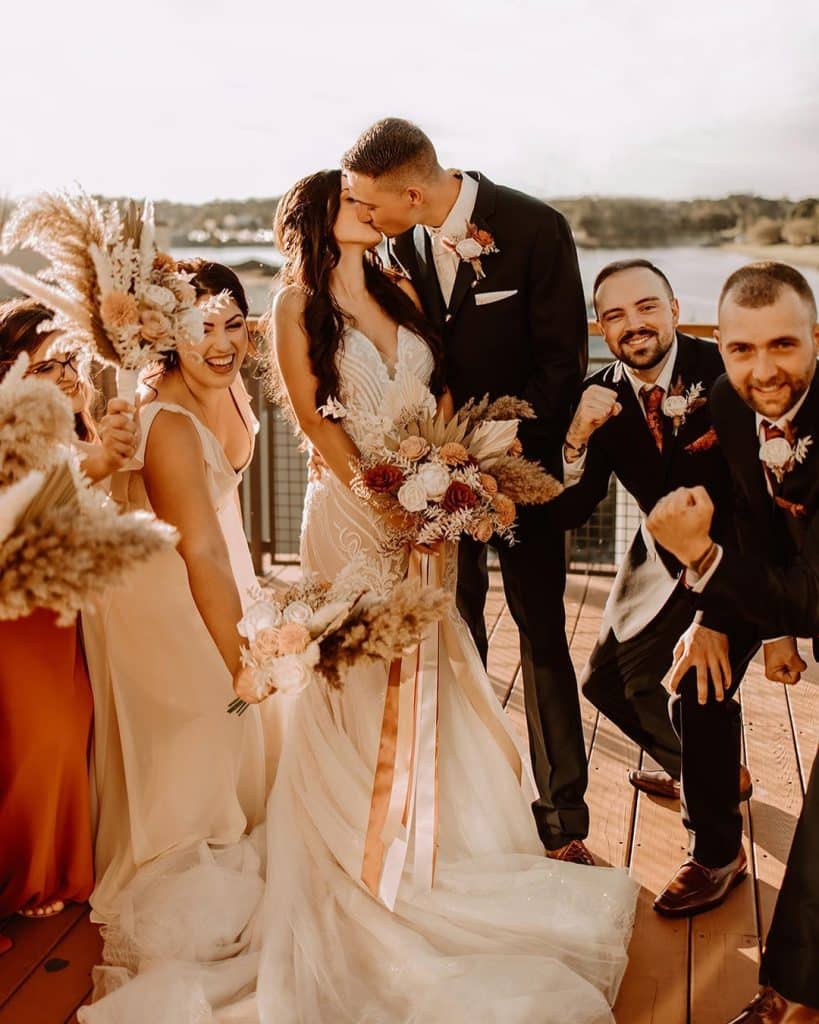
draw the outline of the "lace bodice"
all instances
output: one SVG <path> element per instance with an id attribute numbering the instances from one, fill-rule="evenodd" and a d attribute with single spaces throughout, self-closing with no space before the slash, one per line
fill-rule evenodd
<path id="1" fill-rule="evenodd" d="M 406 327 L 399 326 L 397 334 L 397 351 L 395 367 L 389 367 L 372 341 L 356 328 L 348 328 L 336 359 L 339 374 L 340 400 L 347 412 L 343 425 L 359 447 L 366 446 L 366 433 L 380 417 L 389 420 L 384 404 L 391 390 L 399 388 L 403 377 L 410 374 L 428 385 L 434 369 L 434 359 L 426 342 Z"/>

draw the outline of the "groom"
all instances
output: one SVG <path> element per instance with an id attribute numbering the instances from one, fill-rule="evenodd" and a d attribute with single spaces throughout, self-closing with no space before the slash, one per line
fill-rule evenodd
<path id="1" fill-rule="evenodd" d="M 409 275 L 428 317 L 444 338 L 448 384 L 457 407 L 473 397 L 515 395 L 529 400 L 537 419 L 522 422 L 519 435 L 526 455 L 557 469 L 562 439 L 588 362 L 587 319 L 574 243 L 566 219 L 541 201 L 493 183 L 482 174 L 442 169 L 430 140 L 416 125 L 390 117 L 368 128 L 341 160 L 360 217 L 391 238 L 391 258 Z M 530 749 L 539 796 L 532 807 L 541 839 L 551 856 L 583 864 L 594 863 L 583 842 L 588 832 L 587 770 L 577 688 L 566 639 L 563 600 L 565 584 L 564 533 L 547 506 L 519 510 L 517 545 L 496 542 L 508 606 L 520 632 L 521 658 Z M 458 606 L 485 661 L 488 647 L 484 615 L 488 581 L 486 545 L 466 538 L 459 546 Z"/>

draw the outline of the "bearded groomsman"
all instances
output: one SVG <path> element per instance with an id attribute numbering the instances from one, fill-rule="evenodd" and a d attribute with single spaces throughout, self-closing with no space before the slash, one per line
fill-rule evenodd
<path id="1" fill-rule="evenodd" d="M 520 435 L 525 454 L 557 469 L 562 439 L 587 365 L 587 320 L 575 248 L 567 221 L 545 203 L 492 182 L 484 174 L 442 169 L 429 137 L 411 123 L 391 117 L 365 131 L 341 161 L 353 196 L 359 203 L 359 216 L 391 238 L 392 261 L 406 272 L 420 296 L 426 314 L 444 338 L 448 383 L 457 407 L 469 399 L 512 394 L 529 400 L 537 418 L 521 424 Z M 583 841 L 588 832 L 587 769 L 577 688 L 566 639 L 563 600 L 565 584 L 564 535 L 547 507 L 520 509 L 515 546 L 496 543 L 508 606 L 520 632 L 522 670 L 531 755 L 539 797 L 532 807 L 541 838 L 550 856 L 585 864 L 593 863 Z M 486 544 L 466 538 L 459 545 L 458 605 L 485 661 L 488 647 L 484 616 L 488 581 Z"/>
<path id="2" fill-rule="evenodd" d="M 712 395 L 712 416 L 733 477 L 740 548 L 735 552 L 716 543 L 712 535 L 713 505 L 703 488 L 681 489 L 660 501 L 647 521 L 653 536 L 689 567 L 688 577 L 705 610 L 734 606 L 766 636 L 783 638 L 766 650 L 766 675 L 779 682 L 796 683 L 804 667 L 793 637 L 813 637 L 814 658 L 819 656 L 819 462 L 815 441 L 819 436 L 819 381 L 815 369 L 819 339 L 816 300 L 802 274 L 780 263 L 756 263 L 740 269 L 729 277 L 722 291 L 719 312 L 719 342 L 728 376 L 717 384 Z M 805 1024 L 819 1020 L 819 757 L 813 767 L 762 961 L 762 990 L 731 1024 Z M 719 761 L 720 751 L 712 747 L 701 750 L 702 759 Z M 698 671 L 706 670 L 701 658 L 690 661 Z M 691 692 L 683 691 L 683 702 L 693 700 Z"/>
<path id="3" fill-rule="evenodd" d="M 626 734 L 661 764 L 664 770 L 632 770 L 628 777 L 636 788 L 661 797 L 679 798 L 682 774 L 682 817 L 690 837 L 690 859 L 654 902 L 657 912 L 676 917 L 708 910 L 722 902 L 745 863 L 741 851 L 742 820 L 738 802 L 750 796 L 750 775 L 740 764 L 740 707 L 729 700 L 688 710 L 674 697 L 669 720 L 669 695 L 662 683 L 682 633 L 685 645 L 707 646 L 726 629 L 732 634 L 732 665 L 724 658 L 718 669 L 738 682 L 758 645 L 756 631 L 723 614 L 705 623 L 695 622 L 696 603 L 681 581 L 682 563 L 657 544 L 641 525 L 635 533 L 606 603 L 600 635 L 581 678 L 584 695 Z M 730 475 L 711 422 L 710 393 L 724 366 L 716 344 L 678 332 L 679 306 L 665 273 L 645 259 L 612 262 L 601 270 L 594 284 L 593 299 L 601 331 L 616 360 L 588 378 L 564 442 L 564 492 L 553 506 L 567 528 L 582 524 L 606 496 L 613 473 L 647 515 L 661 497 L 680 486 L 705 486 L 722 513 L 715 527 L 720 538 L 731 534 Z M 702 742 L 719 742 L 726 754 L 718 772 L 703 769 L 692 749 Z"/>

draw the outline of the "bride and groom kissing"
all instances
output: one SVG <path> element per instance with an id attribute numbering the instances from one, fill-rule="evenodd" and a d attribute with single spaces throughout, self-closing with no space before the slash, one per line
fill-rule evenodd
<path id="1" fill-rule="evenodd" d="M 520 508 L 515 546 L 496 542 L 507 600 L 519 631 L 530 747 L 526 759 L 483 668 L 488 646 L 482 615 L 488 587 L 486 543 L 469 538 L 435 551 L 446 586 L 457 587 L 457 602 L 438 627 L 432 786 L 412 785 L 396 829 L 374 835 L 369 826 L 390 666 L 355 666 L 338 691 L 311 685 L 289 707 L 281 753 L 263 824 L 237 843 L 172 852 L 138 868 L 109 917 L 106 950 L 125 983 L 81 1013 L 83 1022 L 142 1020 L 147 997 L 162 1013 L 156 1020 L 192 1021 L 205 1004 L 215 1021 L 543 1021 L 605 1024 L 623 976 L 637 890 L 624 871 L 595 867 L 583 841 L 587 833 L 586 763 L 577 686 L 564 631 L 564 529 L 549 505 Z M 300 554 L 304 572 L 331 580 L 356 557 L 366 557 L 373 589 L 385 591 L 407 574 L 408 552 L 384 553 L 389 519 L 360 500 L 349 487 L 360 442 L 354 415 L 334 420 L 319 411 L 336 396 L 347 410 L 376 416 L 388 385 L 404 372 L 428 385 L 444 412 L 484 396 L 513 395 L 529 402 L 537 414 L 519 428 L 524 454 L 559 472 L 561 446 L 588 362 L 586 313 L 573 238 L 564 218 L 548 206 L 472 172 L 444 171 L 427 136 L 405 120 L 389 119 L 370 127 L 343 158 L 341 171 L 319 172 L 299 181 L 281 200 L 276 215 L 277 243 L 286 260 L 271 318 L 271 373 L 276 388 L 325 467 L 307 487 Z M 396 273 L 383 271 L 374 250 L 386 233 Z M 257 700 L 252 681 L 238 670 L 235 691 L 249 703 Z M 432 834 L 432 874 L 421 863 Z"/>

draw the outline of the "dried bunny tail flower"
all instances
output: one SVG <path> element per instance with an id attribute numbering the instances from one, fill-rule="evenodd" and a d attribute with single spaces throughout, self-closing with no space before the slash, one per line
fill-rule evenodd
<path id="1" fill-rule="evenodd" d="M 57 611 L 59 624 L 68 625 L 91 594 L 121 582 L 128 572 L 139 564 L 176 543 L 177 534 L 171 527 L 144 513 L 118 514 L 112 505 L 84 509 L 80 516 L 71 507 L 53 508 L 39 518 L 26 524 L 0 544 L 0 619 L 12 619 L 26 616 L 40 606 Z"/>
<path id="2" fill-rule="evenodd" d="M 425 629 L 443 617 L 451 607 L 451 596 L 441 589 L 424 587 L 413 581 L 404 581 L 397 585 L 387 596 L 364 610 L 338 631 L 325 639 L 321 645 L 320 671 L 330 686 L 336 688 L 342 686 L 342 675 L 345 669 L 360 661 L 390 661 L 418 643 Z"/>
<path id="3" fill-rule="evenodd" d="M 20 379 L 12 370 L 0 384 L 0 486 L 6 486 L 15 482 L 31 470 L 47 470 L 64 456 L 64 449 L 74 441 L 74 417 L 70 401 L 62 392 L 51 383 L 31 377 Z"/>
<path id="4" fill-rule="evenodd" d="M 535 419 L 536 415 L 535 411 L 530 403 L 522 399 L 509 395 L 500 397 L 491 403 L 486 411 L 484 418 L 488 420 Z"/>
<path id="5" fill-rule="evenodd" d="M 495 461 L 491 468 L 491 475 L 495 478 L 499 491 L 513 500 L 516 504 L 525 505 L 544 504 L 559 496 L 564 489 L 562 484 L 537 463 L 518 457 L 503 456 Z"/>

